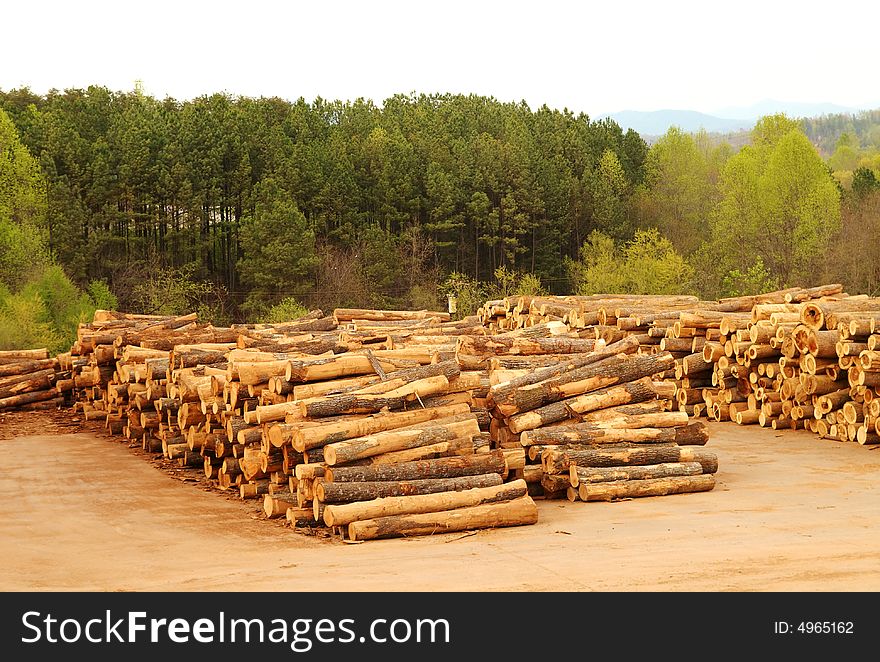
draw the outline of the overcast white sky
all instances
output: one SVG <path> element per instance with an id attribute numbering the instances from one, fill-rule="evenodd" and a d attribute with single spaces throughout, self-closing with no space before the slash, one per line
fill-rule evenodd
<path id="1" fill-rule="evenodd" d="M 504 101 L 524 99 L 534 108 L 543 104 L 596 114 L 626 109 L 684 108 L 710 112 L 720 107 L 748 105 L 765 98 L 867 107 L 878 106 L 876 33 L 880 8 L 878 0 L 818 4 L 785 0 L 737 0 L 716 4 L 680 0 L 579 2 L 446 0 L 442 2 L 365 1 L 187 0 L 141 2 L 80 0 L 4 3 L 0 20 L 0 89 L 28 85 L 37 92 L 99 84 L 118 90 L 131 90 L 135 79 L 143 79 L 146 93 L 183 99 L 217 91 L 250 96 L 370 98 L 378 103 L 396 92 L 456 92 L 492 95 Z"/>

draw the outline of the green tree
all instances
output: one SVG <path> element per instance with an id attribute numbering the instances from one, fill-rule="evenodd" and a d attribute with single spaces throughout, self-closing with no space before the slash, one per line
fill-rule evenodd
<path id="1" fill-rule="evenodd" d="M 704 144 L 699 146 L 694 137 L 675 127 L 671 127 L 649 150 L 645 166 L 646 180 L 641 192 L 639 204 L 642 212 L 642 224 L 657 227 L 683 254 L 690 254 L 699 247 L 706 223 L 718 199 L 717 184 L 718 169 L 725 159 L 727 149 L 722 146 L 714 147 Z"/>
<path id="2" fill-rule="evenodd" d="M 627 203 L 628 184 L 625 173 L 615 152 L 610 149 L 605 149 L 599 161 L 592 180 L 591 197 L 593 220 L 594 225 L 598 230 L 618 239 L 623 239 L 629 235 L 629 229 L 627 225 Z"/>
<path id="3" fill-rule="evenodd" d="M 306 292 L 309 287 L 308 279 L 318 262 L 315 249 L 315 235 L 296 204 L 274 179 L 268 178 L 257 185 L 254 190 L 254 206 L 252 211 L 243 218 L 240 233 L 243 256 L 237 264 L 242 282 L 251 288 L 246 305 L 256 312 L 266 305 L 276 302 L 286 295 Z"/>
<path id="4" fill-rule="evenodd" d="M 713 244 L 708 255 L 704 255 L 703 266 L 712 270 L 707 276 L 707 283 L 715 278 L 715 289 L 720 289 L 720 280 L 726 272 L 735 269 L 745 272 L 754 265 L 758 256 L 783 285 L 814 282 L 820 274 L 816 268 L 829 239 L 840 224 L 840 192 L 817 151 L 797 127 L 780 136 L 777 130 L 785 122 L 774 115 L 775 120 L 758 122 L 764 135 L 755 145 L 745 148 L 729 160 L 723 171 L 721 182 L 722 198 L 715 212 L 713 222 Z"/>

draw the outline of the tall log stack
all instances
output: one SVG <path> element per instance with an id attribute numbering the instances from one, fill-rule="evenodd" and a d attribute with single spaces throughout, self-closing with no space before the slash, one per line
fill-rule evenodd
<path id="1" fill-rule="evenodd" d="M 825 438 L 871 445 L 880 443 L 877 421 L 880 410 L 878 395 L 880 364 L 876 360 L 878 345 L 875 320 L 880 319 L 880 299 L 845 295 L 839 285 L 786 293 L 783 302 L 755 304 L 748 322 L 737 327 L 727 322 L 728 333 L 722 335 L 723 344 L 705 349 L 715 375 L 724 377 L 730 388 L 704 394 L 707 411 L 717 420 L 732 420 L 740 424 L 757 424 L 778 429 L 807 429 Z"/>
<path id="2" fill-rule="evenodd" d="M 493 441 L 499 448 L 522 448 L 522 463 L 514 474 L 528 482 L 530 493 L 547 497 L 589 501 L 712 490 L 718 459 L 710 452 L 688 448 L 708 442 L 706 424 L 690 421 L 686 412 L 669 412 L 672 388 L 655 380 L 673 369 L 676 361 L 671 352 L 639 353 L 639 338 L 631 334 L 607 345 L 600 337 L 591 348 L 572 343 L 568 357 L 554 357 L 547 366 L 523 368 L 516 355 L 495 355 L 491 360 L 489 403 L 491 408 Z M 473 357 L 475 346 L 467 337 L 459 340 L 459 351 Z M 578 474 L 576 468 L 596 468 L 589 477 Z M 496 341 L 490 348 L 506 348 L 510 345 Z M 562 345 L 557 343 L 552 348 L 557 352 Z"/>
<path id="3" fill-rule="evenodd" d="M 62 370 L 58 358 L 50 358 L 46 348 L 24 350 L 0 351 L 0 411 L 56 408 L 65 403 L 65 396 L 73 390 L 70 370 Z"/>

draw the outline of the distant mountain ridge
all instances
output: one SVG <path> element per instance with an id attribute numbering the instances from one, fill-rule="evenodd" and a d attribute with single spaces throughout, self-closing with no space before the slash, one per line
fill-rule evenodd
<path id="1" fill-rule="evenodd" d="M 722 133 L 732 132 L 751 128 L 754 124 L 754 120 L 732 119 L 719 117 L 695 111 L 687 110 L 666 109 L 655 111 L 623 111 L 607 115 L 625 129 L 632 129 L 643 135 L 652 136 L 662 135 L 672 126 L 677 126 L 686 132 L 696 132 L 702 128 L 709 132 Z"/>
<path id="2" fill-rule="evenodd" d="M 639 111 L 627 110 L 601 115 L 613 119 L 624 129 L 632 129 L 644 136 L 661 136 L 672 126 L 677 126 L 687 132 L 695 132 L 704 129 L 711 133 L 730 133 L 751 129 L 760 116 L 782 112 L 792 117 L 815 117 L 823 115 L 841 113 L 855 113 L 863 109 L 824 102 L 817 103 L 805 102 L 789 102 L 767 99 L 748 106 L 728 107 L 709 113 L 680 109 L 665 109 L 653 111 Z"/>

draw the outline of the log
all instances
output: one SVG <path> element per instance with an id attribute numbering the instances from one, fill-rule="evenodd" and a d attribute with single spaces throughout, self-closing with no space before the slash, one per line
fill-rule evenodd
<path id="1" fill-rule="evenodd" d="M 33 403 L 54 399 L 57 397 L 57 391 L 53 388 L 45 390 L 29 392 L 0 399 L 0 410 L 14 408 Z"/>
<path id="2" fill-rule="evenodd" d="M 331 466 L 390 452 L 419 447 L 467 436 L 471 437 L 480 433 L 479 425 L 475 416 L 466 420 L 443 423 L 436 421 L 430 421 L 419 427 L 396 430 L 391 430 L 331 444 L 324 446 L 324 459 Z"/>
<path id="3" fill-rule="evenodd" d="M 699 462 L 703 468 L 704 473 L 715 473 L 717 469 L 717 456 L 710 451 L 695 447 L 680 447 L 672 445 L 653 445 L 636 448 L 566 450 L 548 450 L 543 453 L 541 459 L 545 473 L 558 474 L 569 470 L 570 465 L 586 467 L 609 467 L 658 464 L 674 462 Z"/>
<path id="4" fill-rule="evenodd" d="M 285 516 L 288 510 L 292 508 L 296 508 L 297 501 L 296 494 L 289 492 L 269 494 L 264 495 L 263 508 L 266 515 L 269 519 L 279 518 Z"/>
<path id="5" fill-rule="evenodd" d="M 577 424 L 568 426 L 555 426 L 524 432 L 523 436 L 527 436 L 528 445 L 538 444 L 547 445 L 559 445 L 574 444 L 593 445 L 612 444 L 624 442 L 637 443 L 675 443 L 676 429 L 672 428 L 619 428 L 599 427 L 594 424 Z"/>
<path id="6" fill-rule="evenodd" d="M 343 467 L 327 467 L 324 474 L 327 481 L 334 483 L 341 482 L 368 481 L 401 481 L 434 478 L 448 478 L 486 474 L 503 474 L 506 468 L 505 458 L 500 450 L 466 456 L 457 456 L 389 465 L 374 465 Z M 298 476 L 301 466 L 296 468 Z"/>
<path id="7" fill-rule="evenodd" d="M 470 436 L 432 444 L 415 448 L 389 452 L 370 457 L 368 460 L 370 464 L 395 464 L 442 456 L 457 455 L 470 455 L 475 452 L 474 443 Z"/>
<path id="8" fill-rule="evenodd" d="M 490 399 L 497 405 L 511 403 L 518 389 L 559 376 L 571 371 L 604 361 L 621 353 L 639 348 L 637 342 L 629 341 L 625 346 L 615 349 L 618 351 L 609 351 L 609 347 L 604 351 L 591 354 L 578 354 L 556 361 L 551 365 L 533 371 L 511 380 L 494 385 L 490 390 Z M 531 359 L 518 359 L 526 362 L 521 366 L 525 368 L 532 368 Z M 514 360 L 509 357 L 502 357 L 493 361 Z"/>
<path id="9" fill-rule="evenodd" d="M 369 357 L 363 354 L 343 354 L 338 356 L 306 361 L 291 361 L 285 372 L 285 381 L 302 382 L 323 381 L 348 376 L 370 374 L 376 373 Z M 388 361 L 379 361 L 381 368 L 389 372 L 397 367 L 395 363 Z"/>
<path id="10" fill-rule="evenodd" d="M 421 495 L 378 498 L 374 500 L 332 505 L 328 505 L 324 511 L 324 521 L 327 526 L 342 526 L 353 522 L 382 517 L 427 513 L 437 512 L 491 503 L 508 501 L 527 495 L 527 488 L 525 480 L 517 480 L 512 482 L 486 487 L 478 487 L 457 491 L 450 491 Z"/>
<path id="11" fill-rule="evenodd" d="M 437 478 L 402 481 L 328 482 L 325 480 L 315 485 L 315 496 L 324 503 L 345 503 L 394 496 L 420 495 L 501 485 L 503 481 L 498 473 L 448 478 Z"/>
<path id="12" fill-rule="evenodd" d="M 638 480 L 626 480 L 598 483 L 581 482 L 578 487 L 578 496 L 581 501 L 611 501 L 619 499 L 709 491 L 715 487 L 715 479 L 712 474 L 692 476 L 679 476 Z"/>
<path id="13" fill-rule="evenodd" d="M 617 386 L 613 386 L 591 393 L 564 400 L 530 411 L 515 415 L 508 420 L 508 426 L 512 432 L 517 433 L 533 429 L 570 418 L 576 414 L 581 414 L 618 405 L 641 402 L 657 396 L 650 377 L 645 377 L 640 380 Z"/>
<path id="14" fill-rule="evenodd" d="M 680 446 L 704 446 L 708 441 L 709 437 L 708 426 L 702 422 L 694 422 L 685 426 L 676 428 L 674 442 Z"/>
<path id="15" fill-rule="evenodd" d="M 451 321 L 451 315 L 446 312 L 439 312 L 423 310 L 415 311 L 407 311 L 360 309 L 338 308 L 333 311 L 333 317 L 337 323 L 348 322 L 355 320 L 380 321 L 404 321 L 434 319 L 443 322 Z"/>
<path id="16" fill-rule="evenodd" d="M 630 357 L 611 357 L 591 365 L 569 371 L 541 382 L 519 387 L 508 394 L 504 401 L 495 400 L 496 406 L 504 416 L 511 416 L 518 412 L 532 410 L 547 404 L 614 385 L 637 380 L 641 378 L 659 373 L 674 367 L 674 360 L 671 354 L 666 353 L 655 355 L 637 355 Z"/>
<path id="17" fill-rule="evenodd" d="M 533 500 L 527 495 L 513 500 L 495 504 L 487 504 L 431 513 L 385 517 L 353 522 L 348 525 L 349 538 L 354 541 L 397 536 L 428 534 L 461 531 L 479 528 L 492 528 L 533 524 L 537 522 L 538 516 L 537 508 Z"/>
<path id="18" fill-rule="evenodd" d="M 364 417 L 329 423 L 320 426 L 308 427 L 296 427 L 291 432 L 291 442 L 294 448 L 300 452 L 328 444 L 399 428 L 469 412 L 469 407 L 464 404 L 454 404 L 452 405 L 398 412 L 383 412 Z M 270 428 L 270 439 L 272 433 Z"/>
<path id="19" fill-rule="evenodd" d="M 544 338 L 528 338 L 506 335 L 497 335 L 493 336 L 460 336 L 458 342 L 456 353 L 471 356 L 484 357 L 503 354 L 535 355 L 544 354 L 570 354 L 591 352 L 602 349 L 605 345 L 604 341 L 557 336 Z"/>
<path id="20" fill-rule="evenodd" d="M 59 368 L 59 363 L 57 359 L 53 359 L 27 360 L 23 360 L 4 364 L 0 364 L 0 378 L 19 375 L 31 374 L 41 370 L 50 369 L 54 371 Z"/>
<path id="21" fill-rule="evenodd" d="M 696 462 L 678 462 L 649 465 L 645 465 L 622 467 L 580 467 L 573 465 L 569 466 L 570 476 L 570 483 L 572 487 L 578 487 L 581 482 L 591 483 L 632 480 L 640 480 L 678 476 L 689 476 L 703 474 L 702 466 Z"/>
<path id="22" fill-rule="evenodd" d="M 0 380 L 0 399 L 34 391 L 45 390 L 49 388 L 56 372 L 51 369 L 41 370 L 30 374 L 13 376 Z"/>
<path id="23" fill-rule="evenodd" d="M 0 351 L 0 363 L 4 364 L 48 359 L 48 350 L 45 348 L 38 349 L 16 350 L 6 350 Z"/>
<path id="24" fill-rule="evenodd" d="M 407 401 L 405 396 L 386 397 L 382 395 L 344 395 L 308 402 L 299 403 L 301 415 L 310 418 L 326 417 L 352 413 L 374 413 L 384 410 L 395 410 L 402 409 Z"/>

